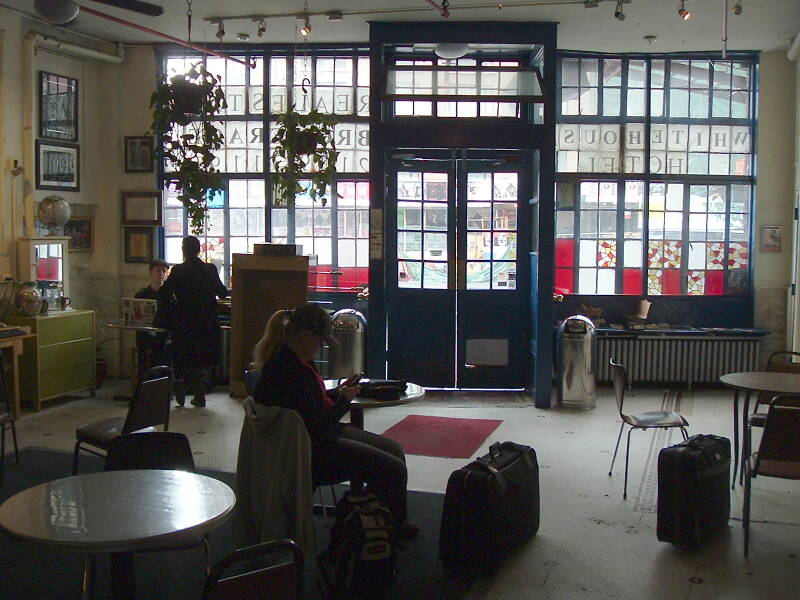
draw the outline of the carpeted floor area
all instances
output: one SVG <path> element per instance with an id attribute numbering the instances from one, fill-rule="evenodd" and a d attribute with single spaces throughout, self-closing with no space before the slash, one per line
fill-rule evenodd
<path id="1" fill-rule="evenodd" d="M 655 494 L 657 490 L 654 468 L 659 448 L 679 440 L 658 430 L 632 433 L 628 500 L 623 502 L 624 438 L 612 478 L 607 475 L 620 421 L 610 387 L 600 386 L 595 410 L 536 409 L 522 394 L 481 393 L 471 402 L 472 393 L 431 392 L 422 401 L 404 406 L 365 410 L 366 429 L 382 433 L 411 414 L 453 418 L 502 420 L 502 424 L 479 446 L 473 456 L 484 454 L 492 442 L 510 440 L 535 446 L 540 461 L 541 527 L 537 536 L 508 560 L 493 576 L 476 580 L 468 589 L 460 585 L 421 595 L 398 588 L 396 598 L 491 600 L 546 598 L 553 600 L 636 600 L 789 598 L 800 582 L 800 482 L 758 478 L 754 483 L 750 557 L 746 561 L 742 553 L 741 487 L 732 492 L 732 519 L 726 532 L 704 550 L 686 553 L 656 540 Z M 221 391 L 211 394 L 207 408 L 173 408 L 171 429 L 188 434 L 199 469 L 234 472 L 242 417 L 240 402 Z M 71 452 L 76 426 L 98 419 L 124 414 L 125 406 L 110 399 L 116 388 L 103 386 L 96 399 L 82 398 L 51 406 L 37 414 L 26 414 L 17 425 L 22 445 Z M 420 523 L 432 553 L 413 559 L 438 564 L 435 548 L 438 536 L 440 501 L 450 473 L 470 460 L 408 455 L 409 489 L 436 494 L 412 496 L 411 519 Z M 711 388 L 682 393 L 679 410 L 689 420 L 689 433 L 711 433 L 732 438 L 732 395 L 729 390 Z M 661 408 L 663 388 L 635 386 L 626 396 L 626 409 L 633 413 Z M 170 560 L 153 565 L 167 576 L 171 571 Z M 0 580 L 0 600 L 15 597 L 4 594 L 5 567 Z M 177 564 L 189 559 L 188 555 L 175 558 Z"/>

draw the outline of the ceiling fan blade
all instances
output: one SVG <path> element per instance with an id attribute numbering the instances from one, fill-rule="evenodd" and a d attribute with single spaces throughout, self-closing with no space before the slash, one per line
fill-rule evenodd
<path id="1" fill-rule="evenodd" d="M 91 0 L 93 1 L 102 4 L 113 6 L 151 16 L 158 16 L 163 14 L 163 8 L 160 6 L 138 0 Z"/>

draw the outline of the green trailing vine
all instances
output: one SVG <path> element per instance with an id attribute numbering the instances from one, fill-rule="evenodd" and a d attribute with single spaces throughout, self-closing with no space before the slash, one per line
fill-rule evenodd
<path id="1" fill-rule="evenodd" d="M 157 138 L 157 151 L 167 170 L 166 176 L 172 183 L 178 193 L 178 198 L 186 208 L 193 233 L 202 233 L 205 226 L 208 195 L 223 189 L 223 180 L 220 172 L 213 165 L 216 159 L 215 152 L 223 148 L 224 140 L 222 132 L 214 125 L 215 117 L 227 106 L 219 77 L 207 72 L 201 63 L 196 63 L 184 74 L 175 76 L 159 83 L 151 97 L 150 107 L 153 111 L 153 121 L 151 127 Z"/>
<path id="2" fill-rule="evenodd" d="M 307 194 L 314 200 L 321 200 L 323 207 L 327 202 L 326 194 L 328 186 L 336 172 L 336 161 L 339 153 L 336 149 L 334 134 L 334 127 L 338 122 L 338 117 L 313 110 L 306 114 L 296 112 L 293 105 L 283 114 L 278 116 L 276 120 L 277 128 L 271 140 L 273 147 L 271 155 L 272 168 L 271 181 L 274 192 L 273 202 L 277 206 L 286 206 L 293 205 L 297 194 Z"/>

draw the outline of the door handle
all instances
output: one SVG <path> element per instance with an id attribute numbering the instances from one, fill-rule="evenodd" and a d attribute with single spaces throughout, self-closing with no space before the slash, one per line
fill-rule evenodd
<path id="1" fill-rule="evenodd" d="M 465 367 L 468 369 L 475 369 L 477 366 L 478 365 L 467 363 L 465 363 Z"/>

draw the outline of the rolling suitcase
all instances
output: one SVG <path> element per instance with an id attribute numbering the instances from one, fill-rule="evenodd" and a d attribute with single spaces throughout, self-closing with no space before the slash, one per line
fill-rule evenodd
<path id="1" fill-rule="evenodd" d="M 440 558 L 447 569 L 464 568 L 474 570 L 487 571 L 497 566 L 507 553 L 517 545 L 533 536 L 539 529 L 539 494 L 538 465 L 535 451 L 531 447 L 508 442 L 492 444 L 490 453 L 455 471 L 450 475 L 447 485 L 439 540 Z"/>
<path id="2" fill-rule="evenodd" d="M 696 435 L 683 442 L 661 450 L 658 459 L 658 488 L 657 533 L 658 540 L 693 549 L 702 546 L 718 531 L 727 525 L 730 514 L 729 472 L 730 468 L 730 439 L 713 435 Z"/>

